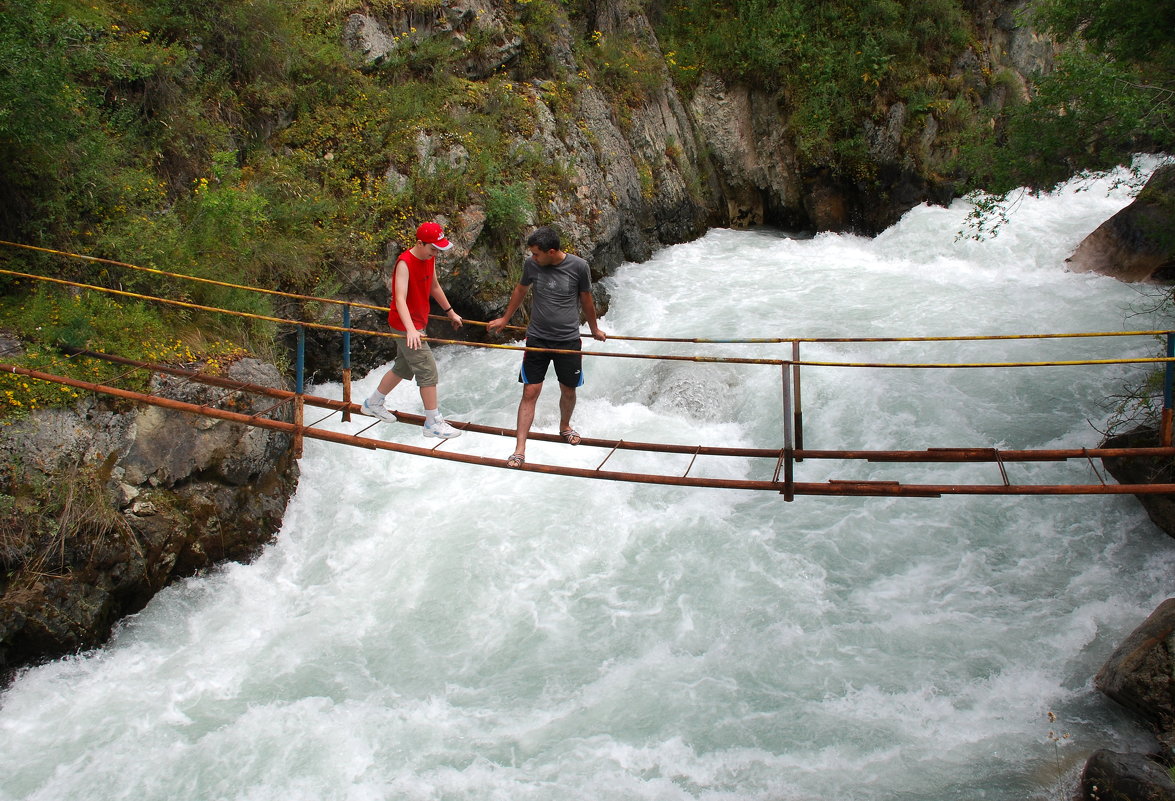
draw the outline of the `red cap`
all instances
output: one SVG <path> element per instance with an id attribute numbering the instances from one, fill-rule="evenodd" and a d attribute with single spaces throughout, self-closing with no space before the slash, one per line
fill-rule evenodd
<path id="1" fill-rule="evenodd" d="M 440 250 L 446 250 L 450 248 L 452 244 L 449 240 L 445 238 L 442 226 L 434 222 L 427 222 L 422 224 L 417 228 L 416 237 L 421 242 L 433 245 Z"/>

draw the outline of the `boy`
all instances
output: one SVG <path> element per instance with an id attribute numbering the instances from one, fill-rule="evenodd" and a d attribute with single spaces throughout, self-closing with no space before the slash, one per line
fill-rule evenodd
<path id="1" fill-rule="evenodd" d="M 392 329 L 405 335 L 403 340 L 395 339 L 397 355 L 392 368 L 384 375 L 375 391 L 361 405 L 363 413 L 388 422 L 397 422 L 396 418 L 384 405 L 385 398 L 402 380 L 415 378 L 424 407 L 425 419 L 422 432 L 425 437 L 449 439 L 459 436 L 461 432 L 447 423 L 439 412 L 437 394 L 438 373 L 436 363 L 428 344 L 421 338 L 428 321 L 430 297 L 435 299 L 457 329 L 464 321 L 452 308 L 435 274 L 435 255 L 451 248 L 451 242 L 445 238 L 442 226 L 434 222 L 420 224 L 416 232 L 416 244 L 398 256 L 390 283 L 392 299 L 388 320 Z"/>

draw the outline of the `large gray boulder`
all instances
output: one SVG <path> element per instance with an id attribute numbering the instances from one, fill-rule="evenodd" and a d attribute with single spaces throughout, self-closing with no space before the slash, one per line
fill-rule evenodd
<path id="1" fill-rule="evenodd" d="M 1172 652 L 1175 645 L 1175 598 L 1169 598 L 1158 606 L 1147 619 L 1121 643 L 1095 677 L 1095 686 L 1102 692 L 1131 711 L 1150 726 L 1164 745 L 1169 760 L 1175 733 L 1175 663 Z M 1175 783 L 1164 765 L 1154 756 L 1137 753 L 1120 753 L 1099 749 L 1088 760 L 1081 779 L 1081 797 L 1087 801 L 1175 801 Z"/>
<path id="2" fill-rule="evenodd" d="M 1175 164 L 1168 164 L 1156 170 L 1135 200 L 1104 223 L 1084 239 L 1067 261 L 1069 268 L 1077 272 L 1098 272 L 1128 282 L 1167 282 L 1175 279 Z"/>
<path id="3" fill-rule="evenodd" d="M 1135 753 L 1119 753 L 1106 750 L 1098 750 L 1087 761 L 1081 780 L 1082 797 L 1090 801 L 1175 801 L 1175 783 L 1167 772 L 1166 768 L 1148 756 Z"/>
<path id="4" fill-rule="evenodd" d="M 1095 686 L 1102 692 L 1134 713 L 1160 733 L 1175 730 L 1175 664 L 1172 653 L 1175 635 L 1175 598 L 1170 598 L 1158 606 L 1150 616 L 1121 643 L 1095 677 Z"/>
<path id="5" fill-rule="evenodd" d="M 1134 456 L 1130 457 L 1103 457 L 1103 464 L 1113 477 L 1121 484 L 1175 483 L 1175 463 L 1169 456 Z M 1156 494 L 1142 494 L 1136 496 L 1152 521 L 1169 535 L 1175 536 L 1175 496 Z M 1106 448 L 1148 448 L 1159 446 L 1159 432 L 1153 428 L 1140 427 L 1108 437 L 1100 446 Z"/>

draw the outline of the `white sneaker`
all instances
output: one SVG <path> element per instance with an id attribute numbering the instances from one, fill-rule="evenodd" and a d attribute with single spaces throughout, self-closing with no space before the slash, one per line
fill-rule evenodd
<path id="1" fill-rule="evenodd" d="M 461 432 L 453 427 L 446 421 L 442 418 L 438 417 L 430 424 L 426 422 L 423 426 L 423 436 L 427 437 L 447 439 L 453 438 L 460 436 Z"/>
<path id="2" fill-rule="evenodd" d="M 377 406 L 370 405 L 369 400 L 365 400 L 361 406 L 362 413 L 368 416 L 372 416 L 389 423 L 396 423 L 398 421 L 394 414 L 381 404 Z"/>

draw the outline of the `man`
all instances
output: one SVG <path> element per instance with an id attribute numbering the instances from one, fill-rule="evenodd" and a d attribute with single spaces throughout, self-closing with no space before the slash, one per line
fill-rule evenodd
<path id="1" fill-rule="evenodd" d="M 526 351 L 518 379 L 524 386 L 517 415 L 515 452 L 507 459 L 508 466 L 517 468 L 524 465 L 526 442 L 549 365 L 553 362 L 560 387 L 560 437 L 573 446 L 581 441 L 580 435 L 571 427 L 571 418 L 576 402 L 576 388 L 583 383 L 580 329 L 580 309 L 595 340 L 606 341 L 606 335 L 598 326 L 591 290 L 590 269 L 582 258 L 562 251 L 558 233 L 552 227 L 539 227 L 526 241 L 529 256 L 524 263 L 522 276 L 513 291 L 503 316 L 487 323 L 487 330 L 492 333 L 500 332 L 518 309 L 528 291 L 534 289 L 526 341 L 527 348 L 578 351 L 572 355 Z"/>
<path id="2" fill-rule="evenodd" d="M 384 405 L 385 398 L 402 380 L 415 378 L 424 408 L 423 436 L 447 439 L 459 436 L 461 432 L 446 422 L 439 412 L 437 391 L 438 373 L 435 359 L 427 343 L 421 337 L 427 324 L 430 308 L 429 299 L 435 299 L 457 329 L 464 321 L 452 308 L 435 274 L 435 255 L 452 247 L 438 222 L 425 222 L 416 231 L 416 244 L 399 255 L 395 265 L 390 284 L 392 298 L 388 319 L 392 329 L 405 335 L 403 340 L 394 340 L 397 353 L 393 367 L 384 375 L 377 388 L 361 405 L 363 413 L 388 422 L 396 422 L 396 418 Z"/>

